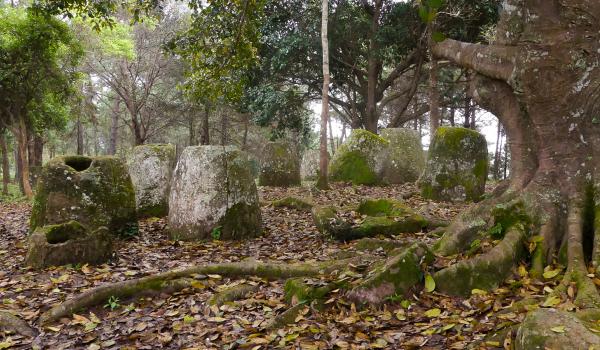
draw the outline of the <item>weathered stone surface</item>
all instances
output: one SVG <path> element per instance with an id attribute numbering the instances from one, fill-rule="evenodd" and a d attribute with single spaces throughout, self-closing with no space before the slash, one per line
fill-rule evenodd
<path id="1" fill-rule="evenodd" d="M 185 148 L 176 167 L 171 186 L 169 201 L 169 214 L 168 219 L 171 238 L 179 240 L 188 240 L 218 238 L 223 239 L 240 239 L 258 236 L 261 231 L 261 218 L 259 202 L 256 185 L 252 176 L 249 162 L 245 153 L 232 146 L 198 146 Z"/>
<path id="2" fill-rule="evenodd" d="M 424 197 L 436 200 L 457 201 L 478 201 L 484 193 L 488 169 L 488 161 L 487 144 L 484 136 L 473 130 L 464 128 L 440 127 L 437 131 L 429 151 L 426 168 L 418 183 Z"/>
<path id="3" fill-rule="evenodd" d="M 261 162 L 259 176 L 259 185 L 262 186 L 288 187 L 293 186 L 298 186 L 301 184 L 300 173 L 300 159 L 298 151 L 292 144 L 285 142 L 268 142 L 263 149 L 263 154 L 261 158 Z"/>
<path id="4" fill-rule="evenodd" d="M 573 349 L 591 349 L 599 346 L 600 342 L 600 336 L 593 333 L 590 329 L 593 325 L 596 329 L 598 318 L 595 319 L 596 322 L 587 322 L 579 318 L 573 313 L 561 311 L 553 309 L 539 309 L 529 313 L 519 328 L 516 336 L 514 345 L 516 350 Z"/>
<path id="5" fill-rule="evenodd" d="M 389 142 L 389 149 L 383 171 L 383 181 L 390 184 L 400 184 L 414 182 L 420 177 L 425 167 L 426 160 L 419 133 L 413 129 L 395 128 L 381 130 L 381 136 Z"/>
<path id="6" fill-rule="evenodd" d="M 29 236 L 28 250 L 26 261 L 27 265 L 37 268 L 42 268 L 50 266 L 57 266 L 69 264 L 99 264 L 105 262 L 111 257 L 113 250 L 112 238 L 106 227 L 101 227 L 92 231 L 87 230 L 86 228 L 76 221 L 71 221 L 60 224 L 37 227 L 33 233 Z"/>
<path id="7" fill-rule="evenodd" d="M 143 217 L 147 217 L 151 216 L 158 217 L 166 216 L 168 213 L 168 199 L 173 171 L 175 166 L 176 158 L 176 151 L 174 146 L 170 144 L 148 144 L 144 145 L 136 146 L 128 162 L 129 171 L 135 191 L 138 216 Z"/>
<path id="8" fill-rule="evenodd" d="M 47 225 L 64 223 L 74 219 L 92 231 L 103 226 L 107 227 L 111 234 L 132 235 L 137 233 L 137 221 L 135 205 L 135 195 L 132 183 L 126 165 L 119 158 L 107 156 L 95 157 L 73 156 L 55 157 L 44 165 L 38 184 L 34 200 L 30 222 L 31 233 L 38 227 Z"/>
<path id="9" fill-rule="evenodd" d="M 423 280 L 424 276 L 421 266 L 422 263 L 431 263 L 434 257 L 426 245 L 422 243 L 415 243 L 399 254 L 388 259 L 385 264 L 372 273 L 371 276 L 360 285 L 349 293 L 348 297 L 353 300 L 363 303 L 379 304 L 385 301 L 387 297 L 394 295 L 407 295 L 417 285 Z"/>
<path id="10" fill-rule="evenodd" d="M 330 177 L 332 181 L 349 181 L 356 185 L 377 185 L 383 183 L 383 174 L 387 157 L 389 142 L 381 137 L 365 130 L 359 129 L 354 129 L 347 141 L 340 147 L 334 156 L 330 164 Z"/>
<path id="11" fill-rule="evenodd" d="M 301 176 L 302 180 L 316 181 L 318 177 L 320 156 L 320 150 L 306 150 L 303 154 L 301 164 Z"/>

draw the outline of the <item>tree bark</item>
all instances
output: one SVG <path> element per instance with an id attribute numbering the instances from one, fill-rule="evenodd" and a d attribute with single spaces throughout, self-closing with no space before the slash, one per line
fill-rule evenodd
<path id="1" fill-rule="evenodd" d="M 79 155 L 83 155 L 84 153 L 84 148 L 83 131 L 83 127 L 80 116 L 78 116 L 76 123 L 77 144 L 76 154 Z"/>
<path id="2" fill-rule="evenodd" d="M 8 148 L 6 139 L 6 135 L 3 130 L 0 134 L 0 150 L 2 153 L 2 164 L 3 182 L 3 186 L 2 193 L 6 195 L 8 194 L 8 188 L 10 181 L 10 177 Z"/>
<path id="3" fill-rule="evenodd" d="M 20 181 L 22 188 L 22 193 L 29 199 L 33 198 L 33 193 L 32 188 L 30 182 L 30 171 L 28 159 L 28 143 L 27 128 L 24 118 L 19 118 L 19 124 L 17 128 L 15 138 L 17 141 L 20 165 Z"/>
<path id="4" fill-rule="evenodd" d="M 600 235 L 600 217 L 586 214 L 582 203 L 597 203 L 600 199 L 600 157 L 600 130 L 597 125 L 600 112 L 600 34 L 597 27 L 600 16 L 600 2 L 593 0 L 569 0 L 539 1 L 505 0 L 496 34 L 497 42 L 491 45 L 471 44 L 448 40 L 433 46 L 433 54 L 477 73 L 471 84 L 471 96 L 483 107 L 497 115 L 506 132 L 510 152 L 511 176 L 510 186 L 504 191 L 506 198 L 520 198 L 536 226 L 533 232 L 542 232 L 542 253 L 544 262 L 549 262 L 562 244 L 568 246 L 568 266 L 565 283 L 575 283 L 577 292 L 575 304 L 581 308 L 600 307 L 600 297 L 587 275 L 586 267 L 592 260 L 586 251 L 599 240 L 594 240 L 594 235 Z M 468 231 L 452 224 L 444 236 L 443 241 L 468 242 Z M 480 215 L 489 215 L 491 201 L 477 207 Z M 592 226 L 594 233 L 582 235 L 582 226 Z"/>
<path id="5" fill-rule="evenodd" d="M 209 122 L 210 112 L 211 108 L 209 103 L 207 102 L 204 106 L 204 112 L 202 120 L 202 125 L 200 139 L 200 144 L 203 145 L 209 145 L 210 143 L 210 135 Z"/>
<path id="6" fill-rule="evenodd" d="M 329 157 L 327 149 L 327 130 L 329 115 L 329 85 L 330 81 L 329 62 L 328 24 L 328 0 L 322 0 L 321 38 L 322 50 L 322 70 L 323 74 L 322 95 L 322 106 L 320 124 L 320 145 L 319 174 L 317 184 L 317 188 L 324 190 L 329 188 L 328 179 L 328 167 Z"/>
<path id="7" fill-rule="evenodd" d="M 436 132 L 440 125 L 441 118 L 440 103 L 440 96 L 438 88 L 438 64 L 437 59 L 432 53 L 430 59 L 429 82 L 429 88 L 430 112 L 430 142 L 432 142 Z M 429 40 L 428 38 L 430 54 L 434 43 L 432 37 L 434 30 L 434 26 L 433 22 L 428 25 Z"/>
<path id="8" fill-rule="evenodd" d="M 120 103 L 119 99 L 115 98 L 113 105 L 111 117 L 110 138 L 109 145 L 107 153 L 110 155 L 115 155 L 117 151 L 118 137 L 119 117 Z"/>

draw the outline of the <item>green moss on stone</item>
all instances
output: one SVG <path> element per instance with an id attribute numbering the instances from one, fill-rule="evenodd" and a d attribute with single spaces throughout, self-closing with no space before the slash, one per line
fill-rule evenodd
<path id="1" fill-rule="evenodd" d="M 426 169 L 419 181 L 422 194 L 425 198 L 454 201 L 459 200 L 466 200 L 479 201 L 485 192 L 485 184 L 487 179 L 488 165 L 487 143 L 484 136 L 471 129 L 450 127 L 440 127 L 437 131 L 429 151 Z"/>
<path id="2" fill-rule="evenodd" d="M 331 162 L 329 172 L 332 181 L 349 181 L 356 185 L 376 185 L 382 183 L 383 162 L 385 161 L 385 155 L 389 142 L 383 138 L 366 130 L 358 129 L 353 131 L 349 139 L 339 148 Z"/>
<path id="3" fill-rule="evenodd" d="M 78 221 L 87 228 L 91 230 L 104 226 L 108 228 L 111 233 L 120 234 L 129 234 L 137 232 L 137 224 L 134 189 L 125 164 L 119 158 L 106 156 L 96 157 L 65 156 L 52 159 L 44 165 L 34 200 L 30 222 L 31 233 L 38 227 L 50 224 L 62 223 L 74 219 Z M 87 168 L 83 168 L 90 158 L 91 162 Z M 84 169 L 79 171 L 75 168 Z"/>
<path id="4" fill-rule="evenodd" d="M 321 206 L 319 207 L 313 207 L 312 211 L 313 221 L 318 230 L 322 233 L 328 234 L 328 229 L 331 225 L 331 221 L 337 219 L 337 208 L 330 206 Z"/>
<path id="5" fill-rule="evenodd" d="M 287 208 L 294 209 L 302 211 L 310 212 L 313 206 L 311 203 L 302 199 L 289 196 L 291 197 L 286 197 L 282 199 L 276 200 L 272 202 L 273 207 L 278 208 Z"/>
<path id="6" fill-rule="evenodd" d="M 59 224 L 44 226 L 41 231 L 45 234 L 47 242 L 51 244 L 62 243 L 67 241 L 67 240 L 80 238 L 85 237 L 86 233 L 86 229 L 78 222 L 73 220 L 63 224 Z"/>
<path id="7" fill-rule="evenodd" d="M 300 171 L 300 157 L 295 147 L 288 143 L 284 142 L 270 142 L 264 147 L 259 175 L 259 186 L 266 186 L 285 187 L 298 186 L 301 184 Z"/>

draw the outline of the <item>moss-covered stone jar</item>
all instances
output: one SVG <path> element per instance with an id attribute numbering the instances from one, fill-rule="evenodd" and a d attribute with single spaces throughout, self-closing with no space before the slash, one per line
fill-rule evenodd
<path id="1" fill-rule="evenodd" d="M 41 268 L 71 264 L 100 264 L 105 262 L 112 256 L 113 250 L 113 240 L 106 227 L 101 227 L 92 231 L 87 229 L 77 221 L 70 221 L 65 223 L 38 227 L 35 230 L 30 236 L 28 240 L 28 252 L 26 258 L 27 265 L 36 268 Z"/>
<path id="2" fill-rule="evenodd" d="M 425 156 L 418 131 L 402 128 L 390 128 L 381 130 L 381 137 L 389 142 L 389 148 L 383 171 L 383 181 L 389 184 L 401 184 L 414 182 L 418 180 L 424 170 L 426 161 Z"/>
<path id="3" fill-rule="evenodd" d="M 30 222 L 30 229 L 32 233 L 37 227 L 54 224 L 59 224 L 74 220 L 80 223 L 89 230 L 94 230 L 103 226 L 107 228 L 111 234 L 127 236 L 137 234 L 137 221 L 134 189 L 125 163 L 120 158 L 109 156 L 90 157 L 82 156 L 61 156 L 52 159 L 43 166 L 35 195 Z"/>
<path id="4" fill-rule="evenodd" d="M 171 181 L 176 161 L 176 151 L 174 146 L 170 144 L 147 144 L 134 147 L 133 151 L 128 161 L 128 167 L 129 171 L 135 191 L 137 212 L 139 217 L 162 217 L 168 215 L 168 199 Z"/>
<path id="5" fill-rule="evenodd" d="M 430 146 L 425 170 L 418 182 L 423 196 L 428 199 L 451 201 L 479 201 L 484 193 L 488 172 L 488 159 L 487 142 L 483 135 L 474 130 L 457 127 L 439 127 Z"/>
<path id="6" fill-rule="evenodd" d="M 236 239 L 255 237 L 261 233 L 262 225 L 258 193 L 247 154 L 232 146 L 195 146 L 185 148 L 179 160 L 173 177 L 169 199 L 168 225 L 171 238 L 175 240 Z"/>
<path id="7" fill-rule="evenodd" d="M 332 181 L 351 182 L 356 185 L 378 185 L 383 183 L 383 173 L 388 150 L 389 142 L 383 138 L 366 130 L 356 129 L 351 134 L 347 141 L 342 144 L 333 157 L 330 164 L 329 173 Z"/>
<path id="8" fill-rule="evenodd" d="M 260 164 L 259 181 L 259 186 L 289 187 L 301 185 L 300 166 L 300 157 L 297 147 L 288 142 L 280 141 L 275 142 L 269 142 L 264 146 Z"/>

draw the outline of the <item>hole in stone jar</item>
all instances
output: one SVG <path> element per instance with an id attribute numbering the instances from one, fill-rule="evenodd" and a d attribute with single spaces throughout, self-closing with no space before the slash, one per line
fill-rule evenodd
<path id="1" fill-rule="evenodd" d="M 77 171 L 83 171 L 89 168 L 92 162 L 92 159 L 88 157 L 80 156 L 71 156 L 65 158 L 65 164 L 69 166 Z"/>

